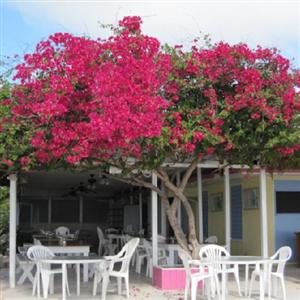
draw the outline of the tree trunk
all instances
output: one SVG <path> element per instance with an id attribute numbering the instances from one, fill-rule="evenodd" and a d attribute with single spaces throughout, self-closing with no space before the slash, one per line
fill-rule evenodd
<path id="1" fill-rule="evenodd" d="M 184 233 L 180 225 L 179 224 L 178 219 L 176 215 L 176 209 L 172 208 L 169 203 L 167 192 L 164 192 L 162 197 L 161 198 L 163 202 L 166 209 L 166 213 L 170 224 L 174 232 L 176 239 L 178 243 L 183 249 L 189 253 L 190 253 L 190 250 L 188 246 L 188 242 Z"/>

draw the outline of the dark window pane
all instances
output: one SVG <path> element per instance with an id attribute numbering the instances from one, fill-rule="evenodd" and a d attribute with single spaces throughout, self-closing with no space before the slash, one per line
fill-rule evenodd
<path id="1" fill-rule="evenodd" d="M 277 213 L 300 213 L 300 192 L 276 192 L 276 209 Z"/>
<path id="2" fill-rule="evenodd" d="M 108 201 L 110 200 L 87 199 L 83 199 L 83 222 L 88 222 L 92 223 L 99 222 L 106 222 L 108 218 L 109 206 Z"/>
<path id="3" fill-rule="evenodd" d="M 53 199 L 52 202 L 52 222 L 70 222 L 68 223 L 75 222 L 79 222 L 79 199 L 70 200 L 64 199 Z"/>

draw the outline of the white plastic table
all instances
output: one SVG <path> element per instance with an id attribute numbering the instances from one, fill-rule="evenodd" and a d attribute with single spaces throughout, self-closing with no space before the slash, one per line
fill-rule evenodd
<path id="1" fill-rule="evenodd" d="M 178 264 L 178 251 L 181 250 L 182 250 L 182 248 L 179 244 L 175 243 L 158 243 L 158 248 L 162 249 L 167 250 L 169 254 L 167 258 L 167 261 L 169 265 L 174 265 Z M 209 245 L 207 244 L 200 244 L 200 248 Z"/>
<path id="2" fill-rule="evenodd" d="M 90 246 L 88 245 L 70 245 L 62 246 L 46 245 L 46 247 L 50 249 L 54 254 L 74 255 L 79 254 L 77 255 L 82 255 L 84 256 L 79 256 L 80 258 L 87 257 L 89 257 L 88 256 L 90 252 Z M 88 281 L 88 266 L 86 263 L 83 267 L 83 281 L 86 282 Z"/>
<path id="3" fill-rule="evenodd" d="M 106 263 L 108 261 L 103 258 L 104 257 L 94 256 L 81 256 L 83 257 L 77 256 L 57 256 L 50 259 L 41 260 L 42 263 L 57 264 L 63 265 L 62 266 L 62 300 L 66 300 L 66 280 L 67 264 L 75 264 L 76 266 L 77 288 L 77 296 L 80 296 L 80 264 L 81 264 L 88 267 L 88 264 L 102 263 Z"/>
<path id="4" fill-rule="evenodd" d="M 264 285 L 267 278 L 268 264 L 274 261 L 269 258 L 258 256 L 230 256 L 228 257 L 223 257 L 217 260 L 212 261 L 208 259 L 203 259 L 199 260 L 199 264 L 207 266 L 216 265 L 221 265 L 222 269 L 222 278 L 221 299 L 226 300 L 226 267 L 229 265 L 245 265 L 245 293 L 247 297 L 248 285 L 249 265 L 261 265 L 264 272 L 264 280 L 260 280 L 260 300 L 264 300 L 264 291 L 265 293 Z"/>

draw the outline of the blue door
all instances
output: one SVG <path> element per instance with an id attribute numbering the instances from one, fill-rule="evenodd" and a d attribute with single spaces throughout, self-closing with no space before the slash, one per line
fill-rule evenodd
<path id="1" fill-rule="evenodd" d="M 300 180 L 274 180 L 275 198 L 275 233 L 276 243 L 275 241 L 276 250 L 283 246 L 288 246 L 292 248 L 293 253 L 292 260 L 296 260 L 296 239 L 295 232 L 300 231 Z"/>

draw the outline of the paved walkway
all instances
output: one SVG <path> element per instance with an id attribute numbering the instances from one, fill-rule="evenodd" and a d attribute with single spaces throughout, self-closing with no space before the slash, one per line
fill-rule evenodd
<path id="1" fill-rule="evenodd" d="M 183 299 L 183 292 L 167 292 L 159 290 L 153 287 L 150 280 L 144 276 L 139 276 L 133 271 L 130 278 L 130 299 L 140 300 L 138 299 L 157 300 L 178 300 Z M 32 285 L 27 282 L 24 285 L 18 286 L 14 289 L 9 289 L 8 280 L 8 270 L 3 268 L 0 272 L 0 300 L 33 300 L 37 298 L 31 296 L 32 289 Z M 286 276 L 287 296 L 287 300 L 300 300 L 300 268 L 290 265 L 287 269 Z M 71 296 L 67 300 L 92 300 L 101 298 L 100 293 L 97 294 L 97 298 L 92 296 L 92 282 L 85 283 L 81 283 L 81 297 L 76 296 L 75 276 L 69 276 L 69 280 L 71 292 Z M 239 297 L 236 291 L 236 286 L 234 281 L 230 278 L 228 286 L 229 290 L 228 300 L 250 300 L 246 297 Z M 61 299 L 61 277 L 59 276 L 55 280 L 55 294 L 48 297 L 49 300 L 56 300 Z M 125 295 L 120 296 L 116 294 L 115 290 L 107 295 L 107 300 L 117 300 L 126 299 Z M 115 282 L 114 282 L 109 286 L 113 289 L 116 287 Z M 256 294 L 250 299 L 258 299 L 258 295 Z M 201 299 L 200 295 L 197 299 Z M 242 286 L 243 288 L 243 282 L 241 282 Z"/>

